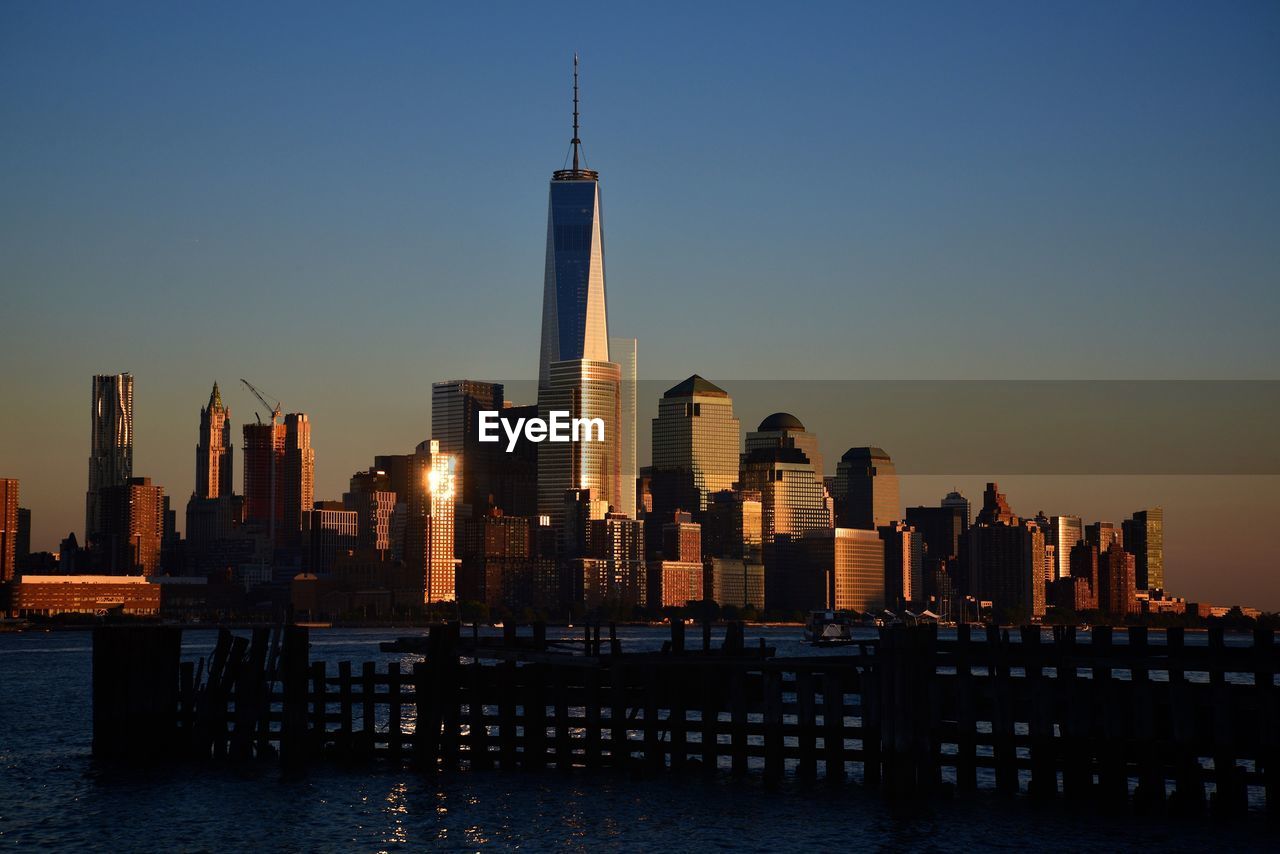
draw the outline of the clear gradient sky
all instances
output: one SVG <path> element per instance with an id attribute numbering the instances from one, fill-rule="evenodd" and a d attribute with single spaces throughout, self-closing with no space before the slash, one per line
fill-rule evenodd
<path id="1" fill-rule="evenodd" d="M 131 370 L 137 378 L 135 471 L 164 484 L 180 508 L 191 488 L 198 409 L 217 378 L 239 426 L 254 408 L 235 380 L 242 375 L 314 418 L 318 497 L 338 497 L 349 475 L 377 453 L 409 450 L 429 432 L 429 383 L 446 378 L 530 378 L 536 373 L 548 177 L 568 152 L 570 55 L 583 55 L 583 137 L 589 166 L 602 170 L 611 333 L 639 337 L 642 375 L 676 380 L 696 371 L 726 386 L 736 379 L 1280 379 L 1280 4 L 1151 2 L 828 4 L 376 4 L 7 2 L 0 20 L 0 475 L 20 477 L 40 549 L 83 525 L 90 374 Z M 1005 484 L 1016 509 L 1110 517 L 1162 501 L 1170 518 L 1168 572 L 1179 593 L 1280 607 L 1271 537 L 1280 477 L 1184 478 L 1169 488 L 1058 486 L 1041 477 Z M 1187 522 L 1206 515 L 1245 528 L 1224 566 Z M 907 502 L 936 502 L 936 484 L 906 484 Z M 978 501 L 981 477 L 960 485 Z"/>

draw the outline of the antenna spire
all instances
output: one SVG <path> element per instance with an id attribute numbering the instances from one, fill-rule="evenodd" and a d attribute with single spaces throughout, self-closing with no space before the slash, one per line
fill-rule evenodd
<path id="1" fill-rule="evenodd" d="M 576 51 L 574 55 L 573 114 L 573 137 L 571 141 L 573 149 L 573 163 L 572 167 L 575 172 L 579 170 L 579 148 L 580 144 L 579 133 L 579 107 L 578 80 L 579 58 Z"/>

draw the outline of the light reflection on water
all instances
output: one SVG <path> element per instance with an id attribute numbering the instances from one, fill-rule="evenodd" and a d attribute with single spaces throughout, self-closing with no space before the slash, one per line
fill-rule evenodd
<path id="1" fill-rule="evenodd" d="M 780 791 L 768 791 L 757 777 L 742 782 L 693 770 L 682 777 L 666 774 L 646 779 L 607 772 L 538 773 L 490 771 L 427 775 L 381 765 L 348 767 L 329 764 L 286 778 L 273 763 L 255 766 L 174 767 L 128 772 L 98 768 L 90 761 L 90 649 L 87 635 L 0 634 L 0 843 L 22 848 L 101 847 L 132 851 L 185 849 L 390 850 L 431 846 L 470 851 L 483 845 L 541 850 L 702 850 L 721 847 L 800 850 L 858 847 L 956 848 L 1041 846 L 1046 838 L 1079 846 L 1118 848 L 1139 842 L 1171 849 L 1258 848 L 1266 839 L 1260 815 L 1233 826 L 1148 819 L 1123 820 L 1074 815 L 1061 805 L 1038 809 L 1024 799 L 1008 802 L 989 795 L 932 803 L 922 810 L 897 811 L 877 794 L 855 786 L 833 790 L 787 781 Z M 376 643 L 407 632 L 338 630 L 313 633 L 313 655 L 331 660 L 411 663 L 414 657 L 380 653 Z M 623 629 L 628 648 L 660 645 L 667 635 L 659 630 Z M 213 632 L 187 632 L 183 655 L 207 655 L 213 644 Z M 792 642 L 795 630 L 764 630 L 783 655 L 809 651 Z"/>

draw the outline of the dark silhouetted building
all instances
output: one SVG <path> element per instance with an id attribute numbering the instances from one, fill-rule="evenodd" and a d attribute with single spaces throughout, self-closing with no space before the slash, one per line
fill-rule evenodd
<path id="1" fill-rule="evenodd" d="M 887 607 L 901 609 L 926 603 L 923 563 L 924 551 L 922 534 L 909 524 L 896 523 L 879 527 L 877 531 L 884 544 L 884 597 Z"/>
<path id="2" fill-rule="evenodd" d="M 998 491 L 998 484 L 989 481 L 984 492 L 984 503 L 976 520 L 977 524 L 993 525 L 997 523 L 1007 525 L 1018 524 L 1016 516 L 1013 512 L 1004 494 Z"/>
<path id="3" fill-rule="evenodd" d="M 19 572 L 25 567 L 31 555 L 31 535 L 32 517 L 30 508 L 19 507 L 17 513 L 17 531 L 15 557 L 15 564 Z"/>
<path id="4" fill-rule="evenodd" d="M 344 494 L 344 507 L 357 513 L 358 523 L 358 548 L 373 551 L 388 557 L 392 549 L 391 522 L 399 497 L 391 487 L 391 479 L 387 472 L 375 467 L 363 472 L 357 472 L 350 479 L 349 491 Z"/>
<path id="5" fill-rule="evenodd" d="M 896 470 L 888 454 L 880 447 L 855 447 L 848 450 L 841 458 L 836 470 L 834 494 L 837 524 L 843 528 L 878 529 L 902 519 L 899 509 L 899 485 Z"/>
<path id="6" fill-rule="evenodd" d="M 342 502 L 323 501 L 314 503 L 313 509 L 302 515 L 302 538 L 306 546 L 307 558 L 306 571 L 319 575 L 330 573 L 338 556 L 355 551 L 358 546 L 358 515 L 356 511 L 346 509 Z"/>
<path id="7" fill-rule="evenodd" d="M 101 568 L 112 575 L 134 575 L 151 576 L 157 573 L 160 563 L 164 532 L 164 492 L 162 487 L 152 484 L 150 478 L 132 478 L 124 485 L 105 487 L 100 490 L 100 519 L 101 525 L 97 561 Z"/>
<path id="8" fill-rule="evenodd" d="M 504 407 L 504 389 L 503 384 L 464 379 L 432 383 L 432 437 L 440 442 L 440 450 L 455 455 L 459 488 L 458 505 L 459 518 L 464 519 L 483 514 L 491 503 L 497 503 L 499 490 L 494 469 L 501 457 L 506 455 L 505 436 L 497 443 L 483 443 L 479 441 L 479 412 L 484 411 L 502 411 Z"/>
<path id="9" fill-rule="evenodd" d="M 990 601 L 997 619 L 1027 619 L 1042 616 L 1045 610 L 1044 555 L 1044 534 L 1032 521 L 1024 523 L 1008 511 L 1008 505 L 996 491 L 994 484 L 988 484 L 989 499 L 977 523 L 962 536 L 962 548 L 965 552 L 968 590 L 979 601 Z M 993 518 L 1008 518 L 1010 523 L 982 521 Z M 989 500 L 994 494 L 999 500 Z"/>

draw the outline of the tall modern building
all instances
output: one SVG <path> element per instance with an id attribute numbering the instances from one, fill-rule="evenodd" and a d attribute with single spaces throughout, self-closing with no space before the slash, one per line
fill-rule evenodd
<path id="1" fill-rule="evenodd" d="M 564 496 L 568 490 L 587 489 L 606 511 L 611 507 L 621 516 L 623 482 L 619 435 L 621 412 L 619 365 L 613 363 L 587 360 L 572 360 L 552 363 L 548 383 L 539 391 L 539 417 L 549 420 L 552 412 L 568 412 L 571 419 L 599 420 L 603 427 L 603 432 L 587 426 L 591 441 L 543 442 L 537 450 L 538 515 L 549 516 L 554 527 L 561 528 L 564 523 Z M 634 501 L 634 482 L 629 487 Z"/>
<path id="2" fill-rule="evenodd" d="M 266 528 L 273 545 L 296 549 L 302 546 L 302 514 L 313 509 L 315 455 L 310 443 L 311 423 L 305 413 L 289 413 L 283 417 L 283 423 L 276 423 L 274 418 L 268 424 L 244 424 L 243 431 L 245 521 Z"/>
<path id="3" fill-rule="evenodd" d="M 848 450 L 837 465 L 834 496 L 836 503 L 837 523 L 840 527 L 870 530 L 888 526 L 902 518 L 899 508 L 899 485 L 896 470 L 888 454 L 880 447 L 855 447 Z"/>
<path id="4" fill-rule="evenodd" d="M 604 424 L 603 438 L 592 432 L 592 441 L 544 442 L 537 449 L 537 514 L 549 517 L 556 529 L 564 526 L 564 495 L 570 490 L 586 489 L 598 503 L 622 514 L 624 486 L 629 504 L 634 501 L 634 482 L 624 484 L 622 450 L 622 370 L 610 357 L 607 318 L 599 174 L 582 165 L 578 132 L 577 59 L 575 55 L 572 168 L 554 171 L 550 185 L 538 401 L 538 415 L 547 420 L 554 411 L 567 412 L 570 419 L 598 419 Z"/>
<path id="5" fill-rule="evenodd" d="M 478 421 L 480 411 L 501 411 L 504 407 L 504 385 L 497 383 L 463 379 L 432 383 L 432 418 L 431 435 L 439 444 L 441 451 L 454 455 L 456 462 L 455 476 L 458 487 L 458 511 L 461 518 L 483 515 L 492 500 L 496 501 L 498 486 L 494 476 L 500 456 L 506 456 L 505 442 L 483 443 L 479 442 Z"/>
<path id="6" fill-rule="evenodd" d="M 91 407 L 91 450 L 88 467 L 88 488 L 86 500 L 86 519 L 85 542 L 91 547 L 102 530 L 102 506 L 100 492 L 103 488 L 126 485 L 133 475 L 133 406 L 134 384 L 131 372 L 112 375 L 94 375 L 92 382 Z"/>
<path id="7" fill-rule="evenodd" d="M 19 530 L 19 481 L 15 479 L 0 478 L 0 583 L 11 581 L 15 576 L 18 553 L 17 545 Z"/>
<path id="8" fill-rule="evenodd" d="M 659 403 L 658 416 L 652 420 L 652 489 L 655 499 L 655 513 L 680 509 L 698 512 L 707 510 L 712 494 L 731 488 L 738 476 L 741 424 L 734 415 L 732 398 L 722 389 L 696 374 L 666 391 Z M 682 497 L 689 502 L 688 507 L 656 507 L 669 494 Z"/>
<path id="9" fill-rule="evenodd" d="M 233 447 L 231 439 L 230 410 L 224 406 L 217 383 L 215 381 L 207 406 L 200 410 L 200 429 L 196 451 L 195 497 L 200 499 L 215 498 L 233 493 Z"/>
<path id="10" fill-rule="evenodd" d="M 285 442 L 280 490 L 283 496 L 282 528 L 278 530 L 279 541 L 288 546 L 301 544 L 302 514 L 312 509 L 314 501 L 314 479 L 315 453 L 311 446 L 311 425 L 305 413 L 291 413 L 285 416 Z"/>
<path id="11" fill-rule="evenodd" d="M 620 380 L 619 387 L 620 408 L 619 447 L 621 482 L 621 497 L 618 510 L 630 518 L 637 518 L 636 486 L 638 476 L 637 441 L 637 339 L 613 337 L 608 340 L 612 359 L 619 367 Z"/>
<path id="12" fill-rule="evenodd" d="M 455 532 L 457 495 L 456 456 L 442 451 L 438 440 L 430 440 L 419 444 L 411 463 L 410 484 L 405 556 L 408 566 L 421 574 L 424 604 L 456 600 Z"/>
<path id="13" fill-rule="evenodd" d="M 598 172 L 585 168 L 580 155 L 577 59 L 575 55 L 573 109 L 572 168 L 554 171 L 550 186 L 539 379 L 540 388 L 550 384 L 551 364 L 571 360 L 610 362 L 607 319 L 601 197 Z"/>
<path id="14" fill-rule="evenodd" d="M 274 421 L 268 423 L 243 424 L 243 471 L 244 519 L 247 523 L 264 526 L 272 537 L 283 516 L 283 492 L 280 488 L 285 444 L 285 427 Z"/>
<path id="15" fill-rule="evenodd" d="M 1161 506 L 1135 512 L 1131 518 L 1123 523 L 1123 548 L 1134 556 L 1135 583 L 1138 589 L 1163 591 L 1165 587 L 1163 552 L 1163 511 Z"/>

